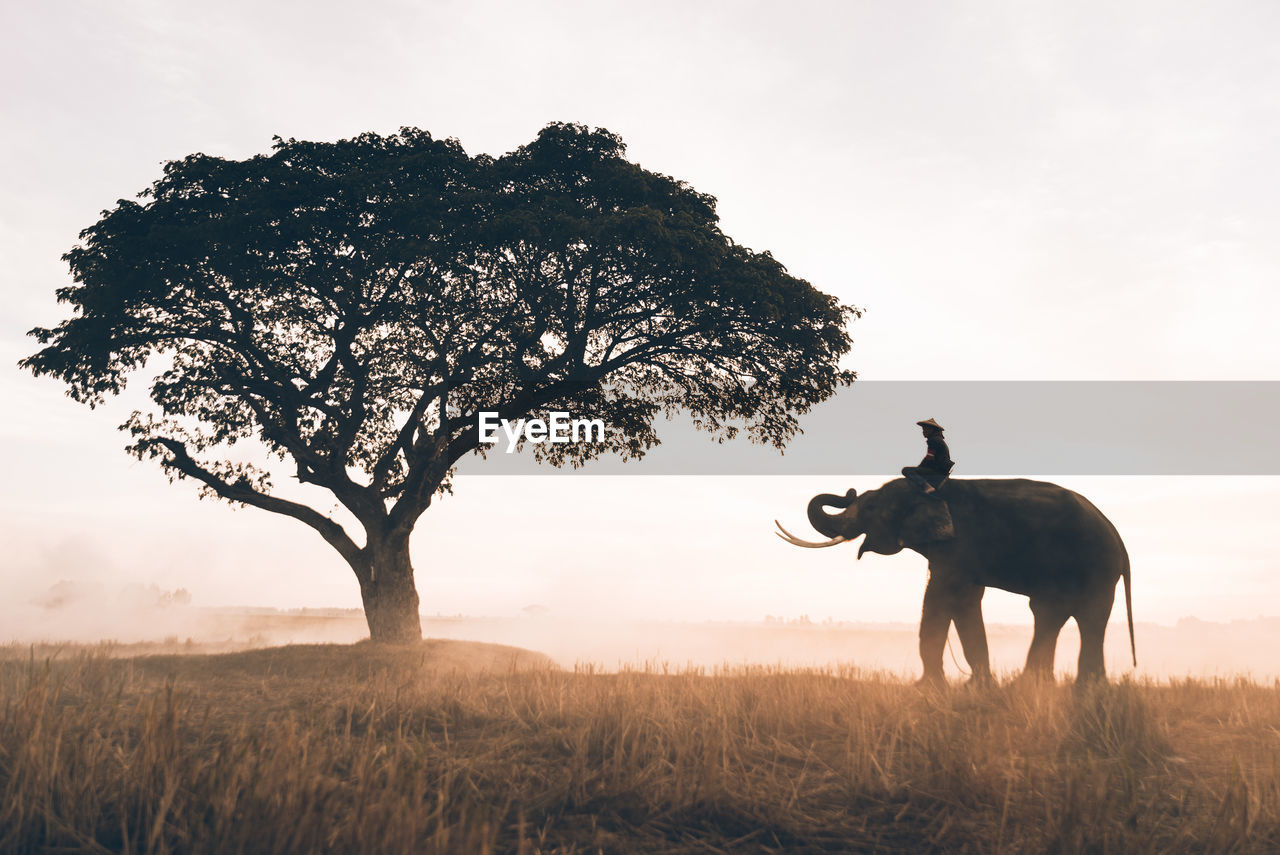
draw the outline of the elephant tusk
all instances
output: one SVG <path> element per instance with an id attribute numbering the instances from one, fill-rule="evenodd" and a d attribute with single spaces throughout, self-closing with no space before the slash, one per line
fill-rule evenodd
<path id="1" fill-rule="evenodd" d="M 805 541 L 793 535 L 789 532 L 775 519 L 775 523 L 780 531 L 774 533 L 781 538 L 794 545 L 807 548 L 823 548 L 833 546 L 844 542 L 848 539 L 843 536 L 838 536 L 822 543 Z"/>

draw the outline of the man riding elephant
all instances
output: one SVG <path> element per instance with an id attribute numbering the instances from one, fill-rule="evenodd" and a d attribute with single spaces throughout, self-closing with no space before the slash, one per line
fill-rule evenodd
<path id="1" fill-rule="evenodd" d="M 954 465 L 950 457 L 948 447 L 943 437 L 944 428 L 931 418 L 916 423 L 921 427 L 927 445 L 926 454 L 918 466 L 902 468 L 902 475 L 914 486 L 926 495 L 932 494 L 945 481 Z"/>

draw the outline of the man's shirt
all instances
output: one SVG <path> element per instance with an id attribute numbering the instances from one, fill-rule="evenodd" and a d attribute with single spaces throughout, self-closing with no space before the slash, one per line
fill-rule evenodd
<path id="1" fill-rule="evenodd" d="M 931 469 L 942 472 L 948 472 L 952 465 L 948 447 L 944 440 L 939 436 L 931 436 L 926 439 L 927 449 L 925 456 L 921 462 L 919 467 Z"/>

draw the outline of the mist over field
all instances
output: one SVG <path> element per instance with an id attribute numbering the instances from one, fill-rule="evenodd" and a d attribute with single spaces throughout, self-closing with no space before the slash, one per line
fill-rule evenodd
<path id="1" fill-rule="evenodd" d="M 541 652 L 565 669 L 586 666 L 606 672 L 630 668 L 714 668 L 749 666 L 852 668 L 915 680 L 919 666 L 915 623 L 812 620 L 806 616 L 768 616 L 759 621 L 628 620 L 554 613 L 536 605 L 519 617 L 423 615 L 423 627 L 426 638 L 503 644 Z M 315 608 L 286 610 L 243 607 L 199 607 L 186 592 L 139 586 L 110 591 L 103 585 L 62 582 L 27 603 L 10 602 L 0 608 L 0 645 L 101 644 L 114 655 L 248 649 L 291 644 L 352 644 L 368 637 L 368 625 L 359 609 Z M 1107 634 L 1107 666 L 1110 674 L 1161 679 L 1188 677 L 1245 677 L 1266 681 L 1280 679 L 1280 616 L 1212 623 L 1189 616 L 1171 625 L 1138 621 L 1135 626 L 1139 666 L 1132 669 L 1123 617 L 1117 612 Z M 1031 638 L 1031 624 L 988 623 L 987 630 L 994 672 L 1008 677 L 1021 670 Z M 1080 638 L 1071 621 L 1060 635 L 1056 667 L 1060 677 L 1073 676 Z M 953 627 L 945 667 L 951 678 L 967 677 L 967 667 Z"/>

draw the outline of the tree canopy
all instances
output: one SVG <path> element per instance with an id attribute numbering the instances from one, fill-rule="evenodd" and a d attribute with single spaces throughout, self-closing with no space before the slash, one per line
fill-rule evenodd
<path id="1" fill-rule="evenodd" d="M 846 326 L 858 312 L 792 275 L 770 255 L 742 247 L 720 232 L 714 198 L 627 160 L 621 139 L 605 130 L 552 123 L 532 142 L 500 158 L 467 155 L 458 143 L 412 128 L 325 144 L 277 138 L 271 152 L 238 162 L 198 153 L 167 164 L 154 185 L 105 213 L 65 256 L 75 281 L 57 293 L 73 314 L 55 327 L 31 330 L 43 347 L 21 365 L 66 382 L 70 396 L 91 406 L 120 391 L 146 365 L 154 408 L 127 421 L 135 456 L 156 459 L 174 477 L 195 479 L 212 495 L 298 518 L 314 528 L 350 562 L 363 588 L 374 587 L 388 542 L 401 540 L 407 567 L 407 535 L 462 457 L 478 449 L 477 411 L 490 410 L 512 419 L 551 408 L 590 414 L 611 426 L 603 443 L 540 444 L 535 452 L 554 465 L 577 465 L 608 451 L 636 457 L 658 442 L 653 423 L 659 414 L 687 411 L 700 428 L 725 438 L 742 429 L 754 440 L 782 446 L 797 431 L 797 416 L 854 378 L 837 363 L 850 347 Z M 326 487 L 366 530 L 362 547 L 331 517 L 277 494 L 269 470 L 235 460 L 228 446 L 257 439 L 304 483 Z"/>

